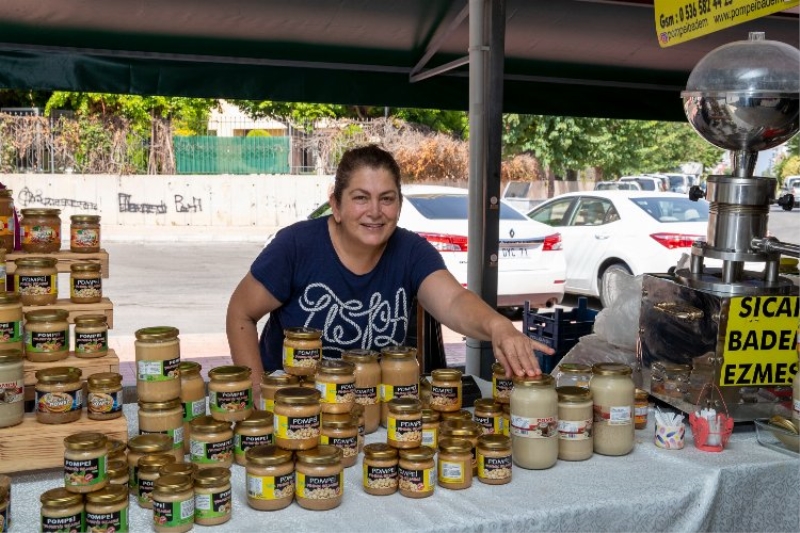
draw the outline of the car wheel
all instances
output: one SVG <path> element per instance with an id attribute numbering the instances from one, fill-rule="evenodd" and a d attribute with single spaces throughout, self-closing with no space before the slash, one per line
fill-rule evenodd
<path id="1" fill-rule="evenodd" d="M 612 293 L 611 288 L 611 281 L 616 274 L 614 273 L 623 273 L 628 275 L 632 274 L 631 270 L 623 263 L 615 263 L 607 267 L 600 276 L 598 285 L 599 291 L 599 298 L 603 307 L 605 308 L 610 306 L 612 302 L 610 295 Z"/>
<path id="2" fill-rule="evenodd" d="M 498 312 L 510 320 L 515 321 L 522 320 L 523 308 L 521 307 L 500 307 L 496 309 Z"/>

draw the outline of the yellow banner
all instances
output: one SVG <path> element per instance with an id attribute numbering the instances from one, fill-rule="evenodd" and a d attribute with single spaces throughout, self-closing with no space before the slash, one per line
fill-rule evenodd
<path id="1" fill-rule="evenodd" d="M 661 47 L 667 47 L 697 38 L 710 33 L 800 5 L 800 0 L 654 0 L 656 33 Z"/>
<path id="2" fill-rule="evenodd" d="M 730 302 L 723 354 L 723 364 L 720 375 L 720 386 L 747 386 L 790 385 L 798 369 L 797 337 L 800 324 L 800 299 L 796 296 L 752 296 L 731 298 Z"/>

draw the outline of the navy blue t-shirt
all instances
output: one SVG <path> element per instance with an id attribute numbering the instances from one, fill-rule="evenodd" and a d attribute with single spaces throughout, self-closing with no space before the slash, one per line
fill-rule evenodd
<path id="1" fill-rule="evenodd" d="M 262 331 L 259 346 L 264 369 L 270 371 L 282 367 L 282 348 L 285 329 L 291 327 L 311 327 L 322 331 L 323 357 L 338 359 L 345 350 L 368 349 L 378 351 L 385 346 L 403 345 L 408 328 L 410 306 L 425 278 L 432 273 L 446 268 L 441 256 L 429 242 L 412 232 L 398 227 L 391 237 L 375 269 L 365 275 L 355 275 L 341 263 L 334 249 L 328 230 L 328 216 L 299 222 L 281 230 L 251 265 L 251 273 L 283 305 L 271 313 Z"/>

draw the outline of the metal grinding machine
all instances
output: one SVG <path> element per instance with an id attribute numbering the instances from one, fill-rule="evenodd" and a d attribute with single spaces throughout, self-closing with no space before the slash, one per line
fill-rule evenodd
<path id="1" fill-rule="evenodd" d="M 639 328 L 643 385 L 653 396 L 685 412 L 694 412 L 711 402 L 738 421 L 772 416 L 791 402 L 791 383 L 798 370 L 796 339 L 800 317 L 797 284 L 780 272 L 781 256 L 799 257 L 800 246 L 768 237 L 768 215 L 773 202 L 791 210 L 796 200 L 790 194 L 776 199 L 777 179 L 753 176 L 758 151 L 777 147 L 798 133 L 800 97 L 800 50 L 785 43 L 766 40 L 763 33 L 751 33 L 749 40 L 733 42 L 713 50 L 696 65 L 682 94 L 685 113 L 693 128 L 712 145 L 732 151 L 732 175 L 709 175 L 706 193 L 695 187 L 689 193 L 694 201 L 705 196 L 710 206 L 706 240 L 694 243 L 688 268 L 679 268 L 672 274 L 648 274 L 644 275 Z M 707 259 L 719 266 L 714 268 L 705 264 Z"/>

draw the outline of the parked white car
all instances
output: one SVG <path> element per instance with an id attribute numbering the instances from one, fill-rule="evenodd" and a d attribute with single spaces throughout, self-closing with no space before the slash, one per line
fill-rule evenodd
<path id="1" fill-rule="evenodd" d="M 618 181 L 623 182 L 634 182 L 638 184 L 643 191 L 653 191 L 657 192 L 666 190 L 665 188 L 664 181 L 660 177 L 645 175 L 638 175 L 634 176 L 626 176 L 620 177 Z"/>
<path id="2" fill-rule="evenodd" d="M 561 233 L 567 262 L 566 292 L 599 297 L 605 307 L 609 302 L 605 296 L 612 272 L 617 271 L 635 275 L 646 273 L 666 273 L 674 271 L 682 254 L 689 253 L 692 242 L 706 236 L 708 217 L 708 203 L 704 200 L 693 202 L 685 194 L 648 191 L 593 191 L 587 192 L 567 193 L 546 201 L 527 213 L 531 219 L 548 225 Z"/>
<path id="3" fill-rule="evenodd" d="M 607 190 L 642 190 L 641 186 L 637 182 L 633 181 L 603 181 L 595 183 L 594 190 L 598 191 Z"/>

